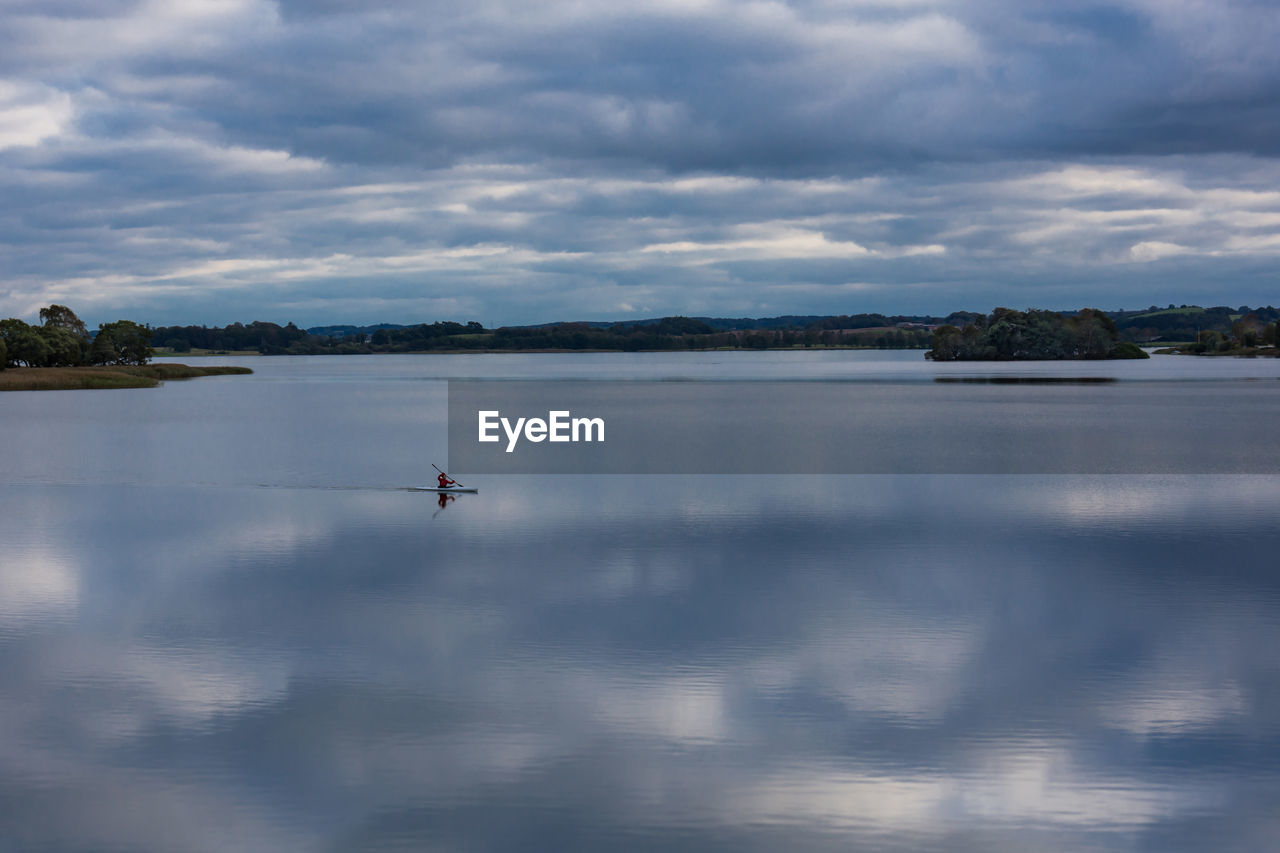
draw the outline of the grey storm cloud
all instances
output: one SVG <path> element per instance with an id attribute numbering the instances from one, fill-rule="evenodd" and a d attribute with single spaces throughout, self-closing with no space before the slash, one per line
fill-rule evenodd
<path id="1" fill-rule="evenodd" d="M 996 305 L 1136 307 L 1155 301 L 1273 302 L 1280 239 L 1280 15 L 1274 2 L 1119 0 L 1103 3 L 816 0 L 790 3 L 689 0 L 623 5 L 599 2 L 467 3 L 223 0 L 10 2 L 0 8 L 0 314 L 26 316 L 52 301 L 68 303 L 94 322 L 128 316 L 151 322 L 480 320 L 518 322 L 685 313 L 722 314 L 983 309 Z"/>

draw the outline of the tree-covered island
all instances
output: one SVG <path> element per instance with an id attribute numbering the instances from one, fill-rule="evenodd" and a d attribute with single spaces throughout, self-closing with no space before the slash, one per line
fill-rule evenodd
<path id="1" fill-rule="evenodd" d="M 934 330 L 932 347 L 925 357 L 938 361 L 1051 360 L 1150 358 L 1148 354 L 1133 342 L 1121 340 L 1115 321 L 1100 310 L 1087 308 L 1069 316 L 1046 310 L 1020 311 L 997 307 L 987 318 L 959 327 L 947 323 Z"/>
<path id="2" fill-rule="evenodd" d="M 245 374 L 253 371 L 240 367 L 195 367 L 179 364 L 148 364 L 154 353 L 150 345 L 152 330 L 132 321 L 124 320 L 100 325 L 96 332 L 90 332 L 83 321 L 68 307 L 54 304 L 40 310 L 41 325 L 34 326 L 16 318 L 0 319 L 0 391 L 136 388 L 153 387 L 166 380 L 225 374 Z"/>

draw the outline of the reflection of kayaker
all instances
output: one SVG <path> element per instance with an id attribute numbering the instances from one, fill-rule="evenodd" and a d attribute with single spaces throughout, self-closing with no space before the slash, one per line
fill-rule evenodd
<path id="1" fill-rule="evenodd" d="M 456 496 L 444 493 L 440 493 L 438 497 L 438 508 L 432 516 L 433 521 L 450 503 L 456 501 Z"/>

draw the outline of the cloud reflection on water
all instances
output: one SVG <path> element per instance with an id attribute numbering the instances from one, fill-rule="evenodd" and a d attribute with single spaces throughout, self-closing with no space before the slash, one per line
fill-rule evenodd
<path id="1" fill-rule="evenodd" d="M 1241 848 L 1266 825 L 1252 805 L 1259 792 L 1276 792 L 1278 668 L 1268 651 L 1280 637 L 1277 582 L 1264 568 L 1277 543 L 1270 511 L 1280 491 L 1273 478 L 864 477 L 860 478 L 569 478 L 488 483 L 431 522 L 434 504 L 408 492 L 318 490 L 6 486 L 0 533 L 18 559 L 2 566 L 7 590 L 36 577 L 60 608 L 0 607 L 0 738 L 6 826 L 53 848 L 112 843 L 140 850 L 424 846 L 585 846 L 754 849 L 872 845 L 910 849 L 1071 849 L 1200 848 L 1169 839 L 1188 823 L 1212 827 L 1221 849 Z"/>

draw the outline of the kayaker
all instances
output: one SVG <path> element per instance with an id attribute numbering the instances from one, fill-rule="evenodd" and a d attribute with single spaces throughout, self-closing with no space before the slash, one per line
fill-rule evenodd
<path id="1" fill-rule="evenodd" d="M 456 481 L 451 479 L 442 471 L 438 475 L 438 488 L 447 488 L 456 484 Z"/>

